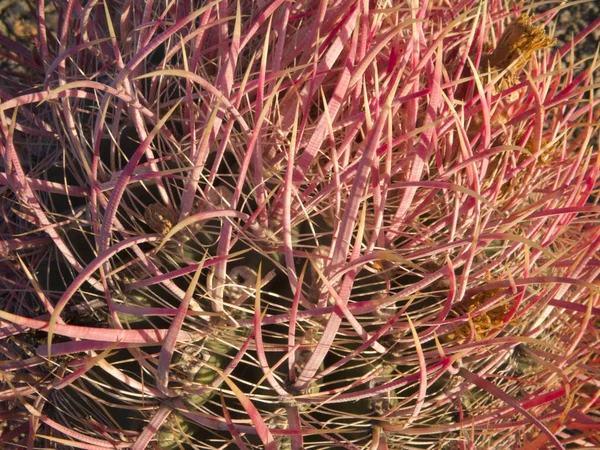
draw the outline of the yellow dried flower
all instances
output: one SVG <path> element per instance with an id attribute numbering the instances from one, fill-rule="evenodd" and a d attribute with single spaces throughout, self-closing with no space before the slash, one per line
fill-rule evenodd
<path id="1" fill-rule="evenodd" d="M 163 205 L 158 203 L 154 203 L 149 205 L 144 213 L 144 219 L 150 228 L 156 232 L 162 234 L 167 234 L 173 227 L 177 220 L 174 213 L 169 209 Z"/>
<path id="2" fill-rule="evenodd" d="M 556 145 L 549 143 L 546 139 L 542 138 L 541 145 L 541 150 L 536 156 L 536 160 L 527 168 L 519 172 L 513 177 L 502 185 L 501 192 L 502 196 L 510 198 L 519 194 L 524 186 L 529 186 L 531 181 L 534 176 L 537 169 L 541 167 L 546 166 L 557 156 L 557 150 Z M 522 164 L 530 155 L 522 152 L 519 156 L 517 164 Z M 533 140 L 529 139 L 524 147 L 531 153 L 533 153 Z M 515 145 L 519 142 L 521 138 L 514 139 Z"/>
<path id="3" fill-rule="evenodd" d="M 556 40 L 549 38 L 545 32 L 543 26 L 532 26 L 531 19 L 528 15 L 521 15 L 518 19 L 510 24 L 503 33 L 496 48 L 492 53 L 488 61 L 492 67 L 503 70 L 509 67 L 513 62 L 518 61 L 512 68 L 510 72 L 514 73 L 523 68 L 530 59 L 535 51 L 551 46 L 555 45 Z"/>
<path id="4" fill-rule="evenodd" d="M 501 326 L 506 315 L 510 309 L 510 305 L 505 302 L 470 319 L 475 331 L 477 339 L 482 339 L 486 337 L 492 329 Z M 468 300 L 453 308 L 457 314 L 462 315 L 471 313 L 488 300 L 500 293 L 503 289 L 491 289 L 479 293 L 475 295 Z M 454 332 L 452 332 L 442 337 L 442 342 L 448 342 L 457 339 L 464 339 L 468 337 L 470 333 L 470 324 L 466 323 L 456 328 Z"/>
<path id="5" fill-rule="evenodd" d="M 533 27 L 531 17 L 527 15 L 521 15 L 518 19 L 510 24 L 503 33 L 495 49 L 487 59 L 487 63 L 491 69 L 504 70 L 510 67 L 508 72 L 499 83 L 501 90 L 511 87 L 518 83 L 518 73 L 527 63 L 532 57 L 534 52 L 541 49 L 552 46 L 556 44 L 556 40 L 547 36 L 542 25 L 534 26 Z"/>

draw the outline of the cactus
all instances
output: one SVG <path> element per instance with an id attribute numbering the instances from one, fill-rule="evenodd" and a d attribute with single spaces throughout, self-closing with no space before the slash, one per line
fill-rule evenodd
<path id="1" fill-rule="evenodd" d="M 0 78 L 0 253 L 0 315 L 3 431 L 0 436 L 3 448 L 307 449 L 449 449 L 566 448 L 599 446 L 597 380 L 599 291 L 599 107 L 593 91 L 598 61 L 572 61 L 575 45 L 600 26 L 597 20 L 570 42 L 558 47 L 548 26 L 558 8 L 534 16 L 524 2 L 212 1 L 170 2 L 139 1 L 81 2 L 57 2 L 58 29 L 48 30 L 42 1 L 34 13 L 38 31 L 30 48 L 2 37 L 6 65 Z"/>

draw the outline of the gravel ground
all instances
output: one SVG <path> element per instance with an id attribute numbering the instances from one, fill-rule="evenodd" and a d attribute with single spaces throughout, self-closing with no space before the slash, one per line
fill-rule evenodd
<path id="1" fill-rule="evenodd" d="M 575 36 L 582 31 L 595 20 L 600 18 L 600 0 L 588 0 L 583 2 L 571 1 L 562 2 L 569 5 L 561 9 L 555 18 L 551 22 L 555 24 L 550 26 L 549 31 L 554 27 L 553 36 L 558 40 L 557 48 L 570 41 L 573 36 Z M 598 27 L 581 42 L 575 47 L 574 56 L 575 61 L 581 61 L 586 58 L 593 58 L 597 51 L 600 41 L 600 27 Z M 554 5 L 546 5 L 535 9 L 536 13 L 541 13 L 558 7 Z M 595 83 L 600 85 L 600 68 L 595 75 Z M 600 87 L 595 89 L 595 98 L 600 98 Z M 590 59 L 583 67 L 589 67 L 593 61 Z"/>

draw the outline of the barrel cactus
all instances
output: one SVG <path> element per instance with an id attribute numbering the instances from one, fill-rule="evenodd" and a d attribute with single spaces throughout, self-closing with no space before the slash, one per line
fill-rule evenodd
<path id="1" fill-rule="evenodd" d="M 184 1 L 56 1 L 57 28 L 47 26 L 45 2 L 38 0 L 30 46 L 2 36 L 4 62 L 0 79 L 0 252 L 2 448 L 121 449 L 495 449 L 582 448 L 600 445 L 598 396 L 600 235 L 598 102 L 593 91 L 598 59 L 574 60 L 576 45 L 600 26 L 599 20 L 562 46 L 552 38 L 553 9 L 536 14 L 522 2 L 428 1 Z"/>

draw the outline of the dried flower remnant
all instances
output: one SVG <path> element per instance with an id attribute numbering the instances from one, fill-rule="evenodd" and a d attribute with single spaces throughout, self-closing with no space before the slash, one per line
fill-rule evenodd
<path id="1" fill-rule="evenodd" d="M 454 310 L 458 315 L 468 315 L 475 331 L 477 339 L 482 339 L 486 337 L 492 329 L 501 326 L 506 315 L 510 309 L 509 303 L 505 302 L 474 317 L 470 317 L 471 313 L 487 301 L 500 293 L 503 289 L 489 289 L 475 295 L 465 302 L 458 305 Z M 457 339 L 464 340 L 470 335 L 470 323 L 465 323 L 444 337 L 444 341 L 453 341 Z"/>
<path id="2" fill-rule="evenodd" d="M 501 71 L 509 69 L 507 74 L 501 80 L 498 87 L 502 90 L 513 86 L 518 83 L 518 73 L 527 63 L 536 51 L 556 44 L 556 40 L 547 36 L 542 25 L 533 26 L 531 17 L 527 15 L 521 15 L 518 19 L 510 24 L 503 33 L 495 49 L 488 57 L 483 59 L 482 64 L 488 64 L 490 69 L 496 69 Z"/>
<path id="3" fill-rule="evenodd" d="M 172 211 L 166 207 L 158 203 L 154 203 L 149 205 L 144 213 L 144 219 L 150 228 L 156 232 L 162 234 L 167 234 L 173 227 L 177 221 L 177 219 Z"/>
<path id="4" fill-rule="evenodd" d="M 522 189 L 531 185 L 531 181 L 535 178 L 535 174 L 542 168 L 547 166 L 556 156 L 557 150 L 556 145 L 549 143 L 546 139 L 542 139 L 541 144 L 541 151 L 537 154 L 535 159 L 532 163 L 515 173 L 508 181 L 503 183 L 501 189 L 501 194 L 509 199 L 522 192 Z M 520 166 L 529 158 L 529 154 L 522 152 L 517 161 L 517 165 Z M 533 140 L 529 139 L 524 147 L 531 153 L 533 153 Z M 520 141 L 517 138 L 516 142 Z"/>
<path id="5" fill-rule="evenodd" d="M 512 201 L 524 202 L 522 200 L 532 201 L 530 193 L 533 180 L 540 176 L 541 172 L 548 169 L 551 165 L 557 161 L 560 155 L 556 143 L 543 138 L 541 140 L 539 151 L 535 152 L 533 139 L 529 138 L 524 146 L 527 152 L 516 151 L 517 154 L 507 153 L 499 153 L 491 157 L 483 184 L 485 190 L 494 186 L 499 186 L 499 196 L 496 200 L 497 204 L 505 204 Z M 504 138 L 499 144 L 509 144 L 513 146 L 521 146 L 523 139 L 523 132 L 509 140 Z"/>

